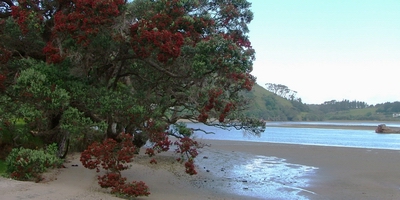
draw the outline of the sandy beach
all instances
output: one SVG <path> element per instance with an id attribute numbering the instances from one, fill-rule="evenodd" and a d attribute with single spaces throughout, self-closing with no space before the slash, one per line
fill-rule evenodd
<path id="1" fill-rule="evenodd" d="M 287 162 L 316 167 L 318 168 L 313 176 L 309 187 L 303 188 L 314 193 L 306 192 L 302 193 L 310 199 L 329 199 L 333 200 L 344 199 L 400 199 L 400 183 L 399 179 L 400 173 L 399 167 L 400 161 L 400 152 L 395 150 L 385 150 L 352 148 L 330 147 L 284 144 L 262 143 L 247 143 L 232 141 L 206 141 L 212 144 L 212 148 L 227 151 L 238 151 L 253 154 L 285 158 Z"/>
<path id="2" fill-rule="evenodd" d="M 133 163 L 131 168 L 123 173 L 129 180 L 144 181 L 150 188 L 151 196 L 137 198 L 150 200 L 163 199 L 169 200 L 184 199 L 296 199 L 336 200 L 341 199 L 400 199 L 400 156 L 399 151 L 370 149 L 315 146 L 284 144 L 210 140 L 200 140 L 208 146 L 201 149 L 197 161 L 199 173 L 193 177 L 184 173 L 184 167 L 176 162 L 172 152 L 163 153 L 157 157 L 158 164 L 154 165 L 149 164 L 149 159 L 143 155 L 139 155 Z M 97 185 L 96 173 L 92 170 L 85 169 L 79 161 L 79 154 L 69 156 L 64 168 L 47 173 L 45 181 L 41 183 L 23 182 L 0 178 L 0 191 L 1 199 L 31 199 L 35 200 L 44 199 L 120 199 Z M 277 178 L 269 179 L 282 184 L 284 192 L 295 190 L 298 196 L 275 196 L 267 189 L 264 196 L 240 196 L 242 195 L 251 194 L 253 188 L 269 187 L 268 180 L 263 182 L 253 182 L 255 169 L 247 165 L 249 171 L 238 178 L 231 178 L 226 175 L 228 168 L 234 169 L 241 163 L 235 163 L 238 159 L 269 158 L 282 159 L 285 166 L 295 169 L 304 170 L 312 169 L 312 172 L 301 178 L 309 180 L 305 186 L 292 186 L 296 181 L 296 176 L 290 180 L 285 179 L 285 169 L 272 175 Z M 283 162 L 269 161 L 263 161 L 258 165 L 267 169 Z M 234 188 L 237 184 L 241 184 L 240 188 Z"/>

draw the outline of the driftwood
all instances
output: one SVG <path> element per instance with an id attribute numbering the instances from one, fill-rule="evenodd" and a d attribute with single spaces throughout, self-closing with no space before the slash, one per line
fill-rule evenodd
<path id="1" fill-rule="evenodd" d="M 376 133 L 400 133 L 400 128 L 392 128 L 388 127 L 384 124 L 380 124 L 380 126 L 379 124 L 375 130 Z"/>

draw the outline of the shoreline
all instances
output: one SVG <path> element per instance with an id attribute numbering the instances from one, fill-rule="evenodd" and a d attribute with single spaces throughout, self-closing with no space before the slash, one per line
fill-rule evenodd
<path id="1" fill-rule="evenodd" d="M 357 130 L 368 130 L 375 131 L 375 130 L 378 125 L 376 126 L 369 126 L 351 125 L 345 125 L 347 126 L 341 125 L 324 125 L 306 124 L 291 124 L 273 125 L 268 125 L 267 123 L 267 127 L 279 127 L 298 128 L 310 128 L 329 129 L 338 129 Z"/>
<path id="2" fill-rule="evenodd" d="M 356 199 L 400 199 L 400 183 L 398 179 L 400 172 L 399 168 L 400 160 L 400 150 L 375 149 L 367 148 L 322 146 L 302 144 L 295 144 L 222 140 L 197 139 L 206 145 L 204 149 L 199 149 L 199 154 L 195 163 L 198 174 L 194 176 L 185 175 L 183 164 L 175 162 L 176 155 L 172 152 L 165 152 L 155 157 L 158 163 L 154 165 L 149 164 L 150 158 L 144 155 L 144 149 L 141 150 L 141 154 L 135 158 L 130 169 L 123 172 L 130 181 L 144 181 L 150 188 L 150 197 L 138 197 L 137 200 L 150 200 L 163 199 L 167 200 L 184 199 L 205 199 L 218 200 L 229 199 L 233 200 L 248 199 L 266 199 L 261 197 L 250 196 L 244 196 L 247 190 L 251 191 L 252 173 L 244 174 L 238 179 L 233 179 L 225 175 L 220 165 L 235 166 L 244 163 L 235 163 L 240 156 L 242 160 L 249 160 L 255 157 L 273 157 L 284 160 L 291 168 L 307 170 L 311 169 L 312 173 L 303 175 L 298 179 L 306 178 L 309 184 L 305 186 L 293 187 L 289 184 L 281 190 L 290 192 L 294 190 L 304 199 L 317 200 Z M 66 168 L 57 170 L 46 177 L 46 181 L 42 183 L 23 182 L 11 180 L 0 177 L 0 194 L 7 199 L 87 199 L 91 200 L 100 199 L 121 199 L 99 187 L 97 183 L 97 175 L 94 170 L 89 170 L 83 167 L 79 160 L 79 155 L 71 155 L 65 164 Z M 365 128 L 358 126 L 347 126 L 311 125 L 306 128 L 331 128 L 335 127 L 356 129 Z M 232 192 L 232 187 L 223 188 L 237 183 L 249 185 L 238 189 L 245 191 L 240 194 Z M 274 165 L 265 165 L 266 169 L 275 167 L 277 162 L 273 160 Z M 285 173 L 277 172 L 276 176 L 286 176 Z M 294 199 L 292 198 L 276 197 L 275 199 Z M 262 183 L 260 187 L 270 187 L 266 184 Z M 70 167 L 74 164 L 80 165 L 77 167 Z M 268 163 L 262 160 L 261 164 Z M 208 163 L 201 160 L 207 159 Z M 300 126 L 290 126 L 294 128 Z M 292 180 L 296 181 L 296 177 Z"/>
<path id="3" fill-rule="evenodd" d="M 281 127 L 304 128 L 309 128 L 332 129 L 338 129 L 361 130 L 371 130 L 375 131 L 376 128 L 381 124 L 388 124 L 395 123 L 400 125 L 400 121 L 369 121 L 347 120 L 329 120 L 327 121 L 265 121 L 267 127 Z M 178 120 L 178 122 L 189 123 L 200 123 L 198 122 L 194 122 L 189 120 L 185 120 L 181 119 L 182 120 Z M 370 125 L 356 125 L 360 123 L 366 123 Z M 392 127 L 389 124 L 388 127 Z M 351 123 L 355 123 L 356 124 L 351 124 Z"/>
<path id="4" fill-rule="evenodd" d="M 310 128 L 329 129 L 335 129 L 356 130 L 368 130 L 375 131 L 375 130 L 379 124 L 386 123 L 390 123 L 385 121 L 378 122 L 380 121 L 344 121 L 340 120 L 338 121 L 316 121 L 316 123 L 309 123 L 301 121 L 297 122 L 296 121 L 292 122 L 278 122 L 270 121 L 266 122 L 267 127 L 279 127 L 300 128 Z M 376 125 L 356 125 L 359 123 L 364 123 L 371 124 L 376 123 Z M 353 122 L 356 124 L 351 124 L 351 122 Z"/>

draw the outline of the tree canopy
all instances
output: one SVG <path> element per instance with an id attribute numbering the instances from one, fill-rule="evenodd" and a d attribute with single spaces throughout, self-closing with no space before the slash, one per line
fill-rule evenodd
<path id="1" fill-rule="evenodd" d="M 0 0 L 0 107 L 3 130 L 12 128 L 15 121 L 22 120 L 27 132 L 49 143 L 53 142 L 66 135 L 84 147 L 97 138 L 118 138 L 119 133 L 124 132 L 133 134 L 138 147 L 149 139 L 154 145 L 154 149 L 167 150 L 171 142 L 167 136 L 187 138 L 193 132 L 177 122 L 182 119 L 201 122 L 210 125 L 243 129 L 259 135 L 263 130 L 264 124 L 258 120 L 245 117 L 242 112 L 249 104 L 243 93 L 252 89 L 255 79 L 251 74 L 255 53 L 247 35 L 249 31 L 247 25 L 254 18 L 250 8 L 251 4 L 245 0 L 136 0 L 129 2 L 121 0 Z"/>

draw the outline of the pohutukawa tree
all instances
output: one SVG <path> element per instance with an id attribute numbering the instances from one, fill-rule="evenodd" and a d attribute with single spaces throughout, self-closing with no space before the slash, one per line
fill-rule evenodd
<path id="1" fill-rule="evenodd" d="M 252 89 L 255 79 L 250 73 L 255 54 L 247 35 L 248 31 L 247 24 L 254 18 L 247 0 L 136 0 L 128 2 L 123 0 L 0 0 L 0 108 L 2 115 L 3 129 L 13 129 L 13 122 L 17 120 L 23 121 L 27 132 L 42 139 L 48 143 L 55 142 L 66 136 L 70 138 L 72 143 L 85 148 L 96 139 L 105 137 L 117 139 L 121 132 L 134 134 L 134 144 L 139 147 L 149 140 L 154 146 L 146 151 L 149 155 L 168 150 L 172 144 L 170 136 L 179 138 L 176 144 L 178 153 L 187 157 L 187 166 L 193 165 L 193 158 L 197 155 L 192 148 L 198 144 L 189 138 L 194 131 L 177 122 L 181 119 L 200 122 L 208 125 L 243 129 L 256 134 L 261 133 L 264 126 L 260 121 L 243 116 L 241 111 L 247 107 L 248 101 L 243 97 L 243 93 Z M 194 173 L 189 168 L 188 173 Z"/>

